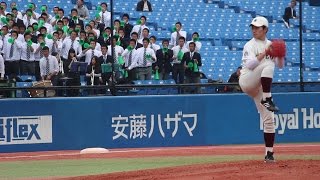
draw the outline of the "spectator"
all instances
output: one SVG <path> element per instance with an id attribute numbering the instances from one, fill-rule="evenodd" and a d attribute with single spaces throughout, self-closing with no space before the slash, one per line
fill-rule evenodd
<path id="1" fill-rule="evenodd" d="M 109 45 L 111 44 L 111 29 L 110 27 L 106 27 L 103 33 L 101 33 L 98 39 L 98 41 L 102 46 L 103 44 L 108 46 Z"/>
<path id="2" fill-rule="evenodd" d="M 11 11 L 13 14 L 14 8 L 17 12 L 16 13 L 14 12 L 16 15 L 15 17 L 22 20 L 23 18 L 22 13 L 21 12 L 17 10 L 17 6 L 16 2 L 11 2 L 10 7 L 11 7 Z"/>
<path id="3" fill-rule="evenodd" d="M 89 66 L 87 66 L 87 70 L 86 75 L 87 85 L 99 85 L 100 83 L 101 71 L 101 67 L 98 61 L 98 57 L 97 56 L 93 56 L 90 61 L 89 64 Z M 97 94 L 95 93 L 99 91 L 94 90 L 93 92 L 92 90 L 92 94 Z"/>
<path id="4" fill-rule="evenodd" d="M 30 24 L 31 26 L 33 23 L 37 23 L 37 21 L 33 18 L 32 14 L 32 10 L 30 9 L 29 8 L 26 12 L 26 13 L 23 19 L 24 24 L 27 28 Z"/>
<path id="5" fill-rule="evenodd" d="M 80 58 L 85 56 L 85 62 L 87 62 L 89 66 L 90 62 L 92 62 L 92 58 L 95 56 L 100 57 L 102 55 L 101 51 L 95 49 L 96 47 L 96 41 L 94 40 L 93 39 L 90 43 L 90 47 L 81 52 L 78 56 L 77 54 L 77 58 L 80 59 Z M 99 58 L 95 59 L 98 60 L 98 59 Z"/>
<path id="6" fill-rule="evenodd" d="M 127 14 L 123 14 L 122 19 L 124 23 L 125 37 L 128 41 L 130 38 L 130 34 L 133 28 L 133 24 L 132 26 L 129 22 L 129 15 Z"/>
<path id="7" fill-rule="evenodd" d="M 156 62 L 156 56 L 154 52 L 151 48 L 148 48 L 149 43 L 149 39 L 148 38 L 144 38 L 146 39 L 143 39 L 143 47 L 138 49 L 137 49 L 135 58 L 134 59 L 132 64 L 128 68 L 128 70 L 131 70 L 136 67 L 136 72 L 139 80 L 151 80 L 152 68 L 152 63 Z"/>
<path id="8" fill-rule="evenodd" d="M 136 11 L 143 11 L 152 12 L 152 7 L 151 3 L 147 0 L 141 0 L 141 1 L 137 3 Z"/>
<path id="9" fill-rule="evenodd" d="M 37 44 L 31 41 L 31 34 L 27 33 L 25 33 L 24 36 L 25 41 L 23 42 L 19 42 L 18 44 L 18 48 L 21 49 L 21 53 L 20 70 L 20 74 L 25 75 L 35 75 L 35 66 L 34 62 L 35 60 L 34 53 L 38 46 Z"/>
<path id="10" fill-rule="evenodd" d="M 156 44 L 156 42 L 157 38 L 155 36 L 151 36 L 150 39 L 150 41 L 149 48 L 153 49 L 155 52 L 156 53 L 158 49 L 159 51 L 160 47 L 160 46 Z"/>
<path id="11" fill-rule="evenodd" d="M 125 35 L 124 30 L 121 26 L 118 31 L 119 33 L 118 42 L 119 42 L 121 47 L 123 47 L 123 49 L 126 49 L 129 43 L 125 38 L 124 35 Z"/>
<path id="12" fill-rule="evenodd" d="M 77 26 L 75 25 L 80 24 L 81 28 L 81 30 L 84 30 L 84 24 L 83 20 L 82 20 L 79 18 L 77 8 L 76 10 L 75 8 L 71 10 L 71 16 L 69 20 L 69 25 L 72 26 Z"/>
<path id="13" fill-rule="evenodd" d="M 62 61 L 64 62 L 68 57 L 68 53 L 71 48 L 75 50 L 75 52 L 77 55 L 81 53 L 82 51 L 82 49 L 80 43 L 76 40 L 77 36 L 77 32 L 76 31 L 72 31 L 70 35 L 70 37 L 64 39 L 62 43 L 61 56 Z M 68 69 L 69 68 L 65 66 L 64 68 L 65 72 L 67 68 Z"/>
<path id="14" fill-rule="evenodd" d="M 122 57 L 123 55 L 125 61 L 124 68 L 127 72 L 128 73 L 128 77 L 127 78 L 128 82 L 130 82 L 136 79 L 136 76 L 135 69 L 133 69 L 129 70 L 128 68 L 132 65 L 134 57 L 135 57 L 136 53 L 137 50 L 135 48 L 136 44 L 136 40 L 132 39 L 131 39 L 129 43 L 129 45 L 122 54 Z"/>
<path id="15" fill-rule="evenodd" d="M 112 56 L 113 55 L 113 59 L 115 64 L 119 64 L 118 59 L 119 59 L 119 55 L 120 57 L 124 51 L 124 50 L 121 46 L 117 45 L 117 39 L 118 38 L 114 37 L 112 38 L 113 48 L 112 50 L 111 45 L 108 46 L 108 55 Z M 112 52 L 113 50 L 113 53 Z"/>
<path id="16" fill-rule="evenodd" d="M 190 42 L 195 42 L 196 46 L 196 50 L 194 51 L 199 52 L 200 52 L 200 50 L 202 46 L 202 44 L 199 40 L 199 36 L 198 32 L 194 32 L 192 35 L 192 40 L 187 42 L 186 46 L 188 49 Z"/>
<path id="17" fill-rule="evenodd" d="M 157 61 L 153 64 L 155 72 L 157 69 L 159 73 L 159 77 L 161 80 L 165 80 L 169 79 L 169 75 L 172 70 L 172 67 L 171 63 L 173 59 L 173 51 L 174 50 L 168 49 L 169 45 L 169 40 L 163 40 L 162 43 L 162 49 L 157 50 L 156 53 Z"/>
<path id="18" fill-rule="evenodd" d="M 50 55 L 49 52 L 49 48 L 45 46 L 44 48 L 43 46 L 43 53 L 44 57 L 40 59 L 40 69 L 42 80 L 51 80 L 51 82 L 53 86 L 57 86 L 58 82 L 58 78 L 57 75 L 59 71 L 59 68 L 58 61 L 55 56 Z"/>
<path id="19" fill-rule="evenodd" d="M 15 24 L 18 24 L 16 25 L 20 26 L 24 25 L 24 23 L 22 19 L 22 14 L 20 17 L 19 12 L 21 15 L 21 11 L 20 13 L 16 8 L 12 8 L 11 13 L 12 13 Z"/>
<path id="20" fill-rule="evenodd" d="M 183 64 L 186 69 L 185 72 L 186 79 L 186 83 L 200 83 L 200 75 L 199 68 L 201 65 L 202 67 L 201 56 L 198 52 L 195 52 L 196 44 L 193 42 L 192 41 L 189 45 L 190 52 L 186 52 L 184 55 L 181 63 Z M 197 94 L 201 93 L 201 89 L 200 87 L 196 87 L 196 91 L 192 90 L 194 88 L 187 88 L 188 91 L 192 93 L 197 93 Z"/>
<path id="21" fill-rule="evenodd" d="M 101 12 L 99 13 L 100 17 L 100 24 L 101 22 L 104 26 L 105 27 L 110 27 L 111 25 L 111 13 L 109 12 L 108 11 L 107 3 L 103 2 L 100 4 L 101 8 Z"/>
<path id="22" fill-rule="evenodd" d="M 242 67 L 240 66 L 239 66 L 236 71 L 237 72 L 232 73 L 232 74 L 229 79 L 228 82 L 229 83 L 239 83 L 239 79 Z M 240 92 L 241 90 L 240 86 L 238 85 L 236 86 L 226 86 L 225 89 L 226 92 Z"/>
<path id="23" fill-rule="evenodd" d="M 0 54 L 0 80 L 3 80 L 4 78 L 5 72 L 5 68 L 3 56 Z"/>
<path id="24" fill-rule="evenodd" d="M 6 72 L 10 79 L 15 78 L 18 74 L 19 76 L 19 70 L 20 52 L 18 45 L 20 41 L 18 39 L 18 34 L 16 31 L 12 31 L 11 34 L 12 35 L 8 38 L 4 38 L 6 39 L 8 39 L 3 42 L 3 57 L 5 60 L 5 68 Z M 9 41 L 10 37 L 12 41 L 10 43 Z M 7 26 L 5 26 L 1 29 L 3 29 Z"/>
<path id="25" fill-rule="evenodd" d="M 80 17 L 80 19 L 85 20 L 83 19 L 87 20 L 89 17 L 89 11 L 87 7 L 84 3 L 84 0 L 77 0 L 77 4 L 74 6 L 75 10 L 76 8 Z"/>
<path id="26" fill-rule="evenodd" d="M 131 38 L 135 40 L 136 42 L 135 50 L 136 49 L 138 49 L 144 46 L 142 44 L 138 42 L 138 33 L 134 32 L 131 34 Z"/>
<path id="27" fill-rule="evenodd" d="M 184 37 L 186 40 L 186 35 L 187 35 L 186 31 L 184 31 L 182 30 L 182 26 L 181 22 L 176 22 L 174 30 L 176 31 L 171 34 L 171 38 L 169 46 L 171 48 L 178 45 L 179 43 L 179 39 L 180 37 Z"/>
<path id="28" fill-rule="evenodd" d="M 173 57 L 173 65 L 172 74 L 174 81 L 175 79 L 176 84 L 183 84 L 184 82 L 185 71 L 184 68 L 183 64 L 181 62 L 185 53 L 189 51 L 185 46 L 185 39 L 184 37 L 180 37 L 179 40 L 179 45 L 172 48 L 174 56 Z"/>
<path id="29" fill-rule="evenodd" d="M 113 60 L 112 56 L 111 56 L 107 54 L 108 50 L 108 46 L 104 44 L 104 45 L 101 46 L 101 50 L 102 54 L 99 58 L 98 61 L 99 59 L 99 64 L 107 64 L 111 67 L 112 66 Z M 112 75 L 112 72 L 102 72 L 101 77 L 102 75 L 102 85 L 110 84 L 110 79 Z"/>
<path id="30" fill-rule="evenodd" d="M 138 43 L 143 44 L 143 39 L 148 38 L 149 40 L 149 34 L 150 32 L 148 28 L 144 28 L 142 31 L 142 38 L 138 40 Z"/>
<path id="31" fill-rule="evenodd" d="M 143 29 L 147 28 L 148 29 L 149 29 L 146 25 L 147 18 L 145 16 L 141 16 L 140 18 L 140 22 L 136 25 L 133 27 L 131 34 L 134 32 L 138 33 L 138 39 L 143 39 L 142 33 Z"/>
<path id="32" fill-rule="evenodd" d="M 292 0 L 289 6 L 290 7 L 285 8 L 285 11 L 283 17 L 283 21 L 286 27 L 289 28 L 290 28 L 290 26 L 289 19 L 293 19 L 297 18 L 296 14 L 296 10 L 294 9 L 296 5 L 296 0 Z"/>

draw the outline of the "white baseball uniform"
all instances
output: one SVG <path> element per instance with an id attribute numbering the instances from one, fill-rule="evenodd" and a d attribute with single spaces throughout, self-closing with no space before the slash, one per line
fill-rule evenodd
<path id="1" fill-rule="evenodd" d="M 264 124 L 264 133 L 275 133 L 274 117 L 274 113 L 270 111 L 261 104 L 261 101 L 263 97 L 263 94 L 261 82 L 261 77 L 273 78 L 274 71 L 275 67 L 275 61 L 268 56 L 267 56 L 259 62 L 256 57 L 261 53 L 262 53 L 268 48 L 271 43 L 272 42 L 266 39 L 264 41 L 253 38 L 245 44 L 243 51 L 242 63 L 242 67 L 241 74 L 239 80 L 239 84 L 243 92 L 247 93 L 249 96 L 253 98 L 258 110 L 260 116 L 260 120 L 262 120 Z"/>

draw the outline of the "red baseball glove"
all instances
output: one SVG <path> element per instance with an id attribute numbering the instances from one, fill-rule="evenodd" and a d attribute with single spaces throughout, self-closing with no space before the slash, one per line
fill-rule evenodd
<path id="1" fill-rule="evenodd" d="M 270 46 L 266 51 L 266 54 L 271 56 L 272 57 L 284 58 L 286 55 L 286 45 L 284 41 L 285 40 L 278 39 L 280 40 L 273 40 L 271 45 Z"/>

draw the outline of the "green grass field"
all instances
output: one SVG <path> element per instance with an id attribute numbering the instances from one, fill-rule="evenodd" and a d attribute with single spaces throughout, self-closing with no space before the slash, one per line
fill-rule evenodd
<path id="1" fill-rule="evenodd" d="M 166 167 L 189 165 L 195 164 L 214 163 L 249 160 L 262 160 L 262 156 L 252 155 L 225 155 L 221 156 L 199 156 L 177 157 L 161 157 L 139 158 L 129 158 L 117 159 L 113 158 L 107 159 L 89 159 L 67 160 L 49 160 L 27 161 L 0 162 L 0 179 L 32 178 L 49 177 L 66 177 L 88 175 L 104 174 L 114 172 L 128 171 Z M 320 156 L 302 155 L 282 155 L 277 157 L 278 160 L 290 159 L 313 160 L 320 160 Z"/>

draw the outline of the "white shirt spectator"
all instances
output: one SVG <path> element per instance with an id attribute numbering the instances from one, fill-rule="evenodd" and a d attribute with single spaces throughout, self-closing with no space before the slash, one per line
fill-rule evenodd
<path id="1" fill-rule="evenodd" d="M 18 48 L 21 49 L 21 60 L 30 61 L 34 61 L 35 59 L 34 55 L 35 51 L 38 47 L 40 45 L 33 43 L 32 43 L 31 47 L 33 48 L 33 52 L 30 48 L 30 59 L 28 60 L 27 56 L 28 46 L 26 41 L 21 42 L 17 41 Z"/>
<path id="2" fill-rule="evenodd" d="M 169 45 L 169 46 L 173 47 L 179 45 L 175 42 L 177 42 L 177 32 L 173 32 L 171 35 L 171 39 Z M 186 38 L 187 34 L 186 31 L 184 31 L 180 30 L 179 32 L 180 36 L 181 38 L 181 36 L 185 38 Z"/>
<path id="3" fill-rule="evenodd" d="M 113 48 L 115 48 L 115 60 L 116 58 L 115 63 L 118 64 L 118 59 L 119 55 L 121 55 L 124 51 L 123 47 L 117 45 Z M 108 47 L 108 54 L 107 52 L 108 55 L 112 56 L 112 49 L 110 44 Z"/>
<path id="4" fill-rule="evenodd" d="M 199 41 L 197 41 L 196 40 L 195 45 L 196 43 L 195 52 L 200 52 L 202 45 L 203 44 Z M 186 43 L 186 47 L 189 51 L 189 46 L 190 42 L 195 42 L 193 41 L 189 41 Z"/>
<path id="5" fill-rule="evenodd" d="M 7 41 L 4 43 L 4 47 L 5 47 L 3 50 L 4 56 L 3 58 L 7 61 L 15 61 L 20 60 L 21 55 L 21 51 L 18 46 L 17 44 L 20 42 L 18 39 L 16 39 L 13 44 L 12 44 Z M 12 57 L 10 57 L 10 53 L 11 47 L 12 45 L 13 47 Z"/>
<path id="6" fill-rule="evenodd" d="M 173 52 L 173 63 L 175 64 L 179 64 L 182 62 L 177 59 L 180 49 L 182 52 L 183 53 L 189 52 L 189 50 L 184 46 L 182 47 L 178 46 L 176 46 L 172 48 Z"/>
<path id="7" fill-rule="evenodd" d="M 90 49 L 86 51 L 82 51 L 82 53 L 78 55 L 77 54 L 77 58 L 81 58 L 81 57 L 85 56 L 85 62 L 89 63 L 87 64 L 89 65 L 93 56 L 95 56 L 100 57 L 102 54 L 102 52 L 94 49 L 95 50 Z"/>
<path id="8" fill-rule="evenodd" d="M 53 74 L 57 74 L 59 71 L 59 66 L 58 61 L 55 56 L 49 55 L 48 57 L 44 57 L 40 59 L 40 64 L 39 62 L 40 68 L 40 72 L 41 76 L 44 76 L 48 75 L 47 73 L 46 75 L 47 66 L 47 62 L 49 59 L 49 74 Z"/>
<path id="9" fill-rule="evenodd" d="M 71 38 L 65 38 L 62 44 L 61 54 L 64 59 L 67 59 L 68 57 L 68 53 L 71 48 L 72 42 Z M 77 40 L 74 40 L 73 43 L 73 48 L 75 51 L 77 55 L 81 53 L 82 52 L 82 48 L 80 44 Z"/>
<path id="10" fill-rule="evenodd" d="M 38 23 L 35 19 L 31 18 L 30 17 L 30 22 L 29 24 L 26 14 L 23 19 L 24 24 L 27 28 L 30 24 L 31 25 L 34 23 Z"/>
<path id="11" fill-rule="evenodd" d="M 3 79 L 5 74 L 5 69 L 4 60 L 1 54 L 0 56 L 0 78 Z"/>
<path id="12" fill-rule="evenodd" d="M 130 34 L 132 34 L 134 32 L 138 33 L 139 36 L 138 39 L 143 39 L 142 33 L 143 29 L 148 28 L 146 29 L 150 29 L 145 25 L 135 25 L 132 30 Z"/>
<path id="13" fill-rule="evenodd" d="M 148 47 L 154 50 L 155 53 L 157 53 L 155 52 L 161 48 L 159 45 L 155 44 L 149 43 Z"/>
<path id="14" fill-rule="evenodd" d="M 130 67 L 133 62 L 134 59 L 136 55 L 136 51 L 138 50 L 134 49 L 133 49 L 130 51 L 127 49 L 126 48 L 122 54 L 123 57 L 125 62 L 125 67 Z M 130 52 L 131 54 L 131 60 L 130 57 Z"/>
<path id="15" fill-rule="evenodd" d="M 105 25 L 105 27 L 111 27 L 111 13 L 107 11 L 106 10 L 103 14 L 102 10 L 99 14 L 101 18 L 100 19 L 100 23 L 106 24 Z M 102 17 L 103 15 L 103 18 Z M 103 20 L 103 23 L 102 21 Z"/>
<path id="16" fill-rule="evenodd" d="M 152 65 L 152 63 L 156 62 L 156 57 L 154 50 L 150 48 L 146 48 L 142 47 L 136 50 L 136 54 L 134 58 L 133 63 L 129 67 L 128 69 L 130 70 L 136 67 L 151 67 Z M 155 60 L 155 61 L 146 60 L 146 66 L 144 66 L 144 61 L 145 57 L 144 56 L 144 52 L 146 52 L 146 55 L 151 55 Z"/>

